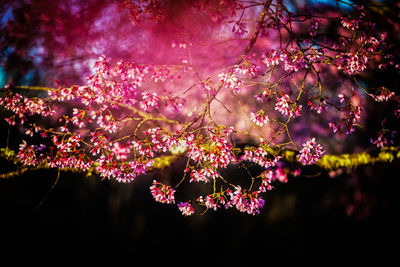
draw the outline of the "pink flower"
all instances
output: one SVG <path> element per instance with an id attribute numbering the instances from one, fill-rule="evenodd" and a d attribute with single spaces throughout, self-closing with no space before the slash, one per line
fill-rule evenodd
<path id="1" fill-rule="evenodd" d="M 341 103 L 345 101 L 346 97 L 346 96 L 340 93 L 341 94 L 338 94 L 339 99 L 340 97 L 340 101 Z"/>
<path id="2" fill-rule="evenodd" d="M 332 130 L 335 134 L 338 130 L 338 128 L 335 123 L 331 122 L 328 124 L 330 129 L 331 127 L 332 129 Z"/>
<path id="3" fill-rule="evenodd" d="M 359 24 L 357 20 L 346 17 L 343 17 L 341 23 L 343 26 L 344 27 L 351 30 L 355 30 L 359 28 Z"/>
<path id="4" fill-rule="evenodd" d="M 338 63 L 338 69 L 343 69 L 343 72 L 348 75 L 352 75 L 365 71 L 367 68 L 367 64 L 369 60 L 369 59 L 366 52 L 360 53 L 356 53 L 348 52 L 350 53 L 342 54 L 340 57 Z"/>
<path id="5" fill-rule="evenodd" d="M 278 100 L 276 104 L 275 110 L 279 111 L 281 113 L 286 116 L 289 116 L 290 112 L 289 105 L 289 95 L 285 94 L 283 94 L 282 97 L 278 98 Z"/>
<path id="6" fill-rule="evenodd" d="M 261 127 L 262 126 L 268 122 L 269 120 L 268 116 L 267 116 L 263 110 L 260 110 L 256 113 L 250 113 L 250 119 L 257 125 Z"/>
<path id="7" fill-rule="evenodd" d="M 174 195 L 176 190 L 170 187 L 172 186 L 168 186 L 158 182 L 155 180 L 153 180 L 153 184 L 154 185 L 150 186 L 151 193 L 155 201 L 162 203 L 168 204 L 175 203 L 175 199 Z"/>
<path id="8" fill-rule="evenodd" d="M 351 105 L 350 105 L 348 110 L 349 110 L 346 114 L 347 125 L 348 129 L 347 128 L 346 134 L 348 135 L 355 131 L 354 127 L 356 126 L 361 116 L 361 106 Z"/>
<path id="9" fill-rule="evenodd" d="M 277 51 L 272 49 L 273 50 L 268 51 L 263 57 L 263 63 L 268 67 L 279 65 L 280 60 L 281 61 L 285 61 L 286 60 L 288 56 L 286 52 L 285 51 L 281 52 L 279 51 L 278 53 Z"/>
<path id="10" fill-rule="evenodd" d="M 315 138 L 312 138 L 305 143 L 304 142 L 303 147 L 300 151 L 300 153 L 297 157 L 300 162 L 304 165 L 309 165 L 313 164 L 319 160 L 325 152 L 322 150 L 322 146 L 318 144 L 315 140 Z"/>
<path id="11" fill-rule="evenodd" d="M 205 168 L 207 169 L 195 170 L 194 170 L 190 173 L 191 177 L 190 181 L 188 182 L 203 182 L 208 183 L 210 178 L 213 179 L 217 178 L 219 177 L 219 173 L 211 169 Z"/>
<path id="12" fill-rule="evenodd" d="M 267 87 L 262 93 L 255 95 L 254 96 L 258 102 L 263 103 L 265 99 L 267 99 L 270 95 L 271 93 L 269 89 Z"/>
<path id="13" fill-rule="evenodd" d="M 193 141 L 187 141 L 188 151 L 188 156 L 192 159 L 199 162 L 202 161 L 210 162 L 214 168 L 218 168 L 222 167 L 225 168 L 231 163 L 236 162 L 236 158 L 234 156 L 231 152 L 232 146 L 225 138 L 232 132 L 233 128 L 226 128 L 223 132 L 219 128 L 215 129 L 208 129 L 210 137 L 208 148 L 207 151 L 203 145 L 203 142 L 199 142 L 199 140 Z"/>
<path id="14" fill-rule="evenodd" d="M 315 37 L 317 33 L 319 26 L 319 22 L 317 21 L 315 21 L 311 23 L 309 27 L 309 33 L 311 37 Z"/>
<path id="15" fill-rule="evenodd" d="M 315 110 L 319 115 L 323 110 L 327 110 L 329 108 L 326 105 L 326 101 L 327 100 L 323 99 L 319 101 L 318 105 L 314 104 L 311 100 L 309 102 L 308 100 L 308 105 L 310 108 L 310 110 Z"/>
<path id="16" fill-rule="evenodd" d="M 262 167 L 267 168 L 275 167 L 277 165 L 280 158 L 279 156 L 275 156 L 271 155 L 261 146 L 257 148 L 253 147 L 249 149 L 245 150 L 244 155 L 240 158 L 243 160 L 247 160 L 256 163 Z"/>
<path id="17" fill-rule="evenodd" d="M 182 215 L 189 216 L 193 214 L 194 213 L 194 209 L 192 205 L 190 203 L 186 202 L 182 202 L 178 204 L 177 205 L 179 209 L 182 213 Z"/>
<path id="18" fill-rule="evenodd" d="M 8 124 L 12 126 L 16 125 L 15 118 L 16 117 L 12 116 L 8 118 L 5 118 L 5 120 Z"/>
<path id="19" fill-rule="evenodd" d="M 240 186 L 237 186 L 235 191 L 229 193 L 231 199 L 230 204 L 234 206 L 241 212 L 246 212 L 249 214 L 256 215 L 254 214 L 259 214 L 261 209 L 263 208 L 265 202 L 262 198 L 258 196 L 258 192 L 256 191 L 251 193 L 244 190 L 242 190 Z"/>
<path id="20" fill-rule="evenodd" d="M 98 73 L 103 74 L 104 74 L 108 75 L 110 71 L 110 65 L 107 60 L 106 58 L 107 57 L 103 55 L 99 57 L 99 59 L 95 62 L 94 67 Z"/>
<path id="21" fill-rule="evenodd" d="M 373 140 L 371 137 L 370 141 L 371 143 L 376 145 L 378 148 L 382 148 L 388 144 L 387 140 L 383 135 L 382 133 L 379 133 L 379 135 L 376 140 Z"/>
<path id="22" fill-rule="evenodd" d="M 261 184 L 259 188 L 259 192 L 264 192 L 272 190 L 273 188 L 271 184 L 271 183 L 274 178 L 274 172 L 270 169 L 267 170 L 261 174 L 262 183 Z"/>
<path id="23" fill-rule="evenodd" d="M 370 141 L 371 143 L 376 145 L 378 148 L 382 148 L 388 145 L 389 143 L 392 144 L 394 143 L 393 140 L 397 133 L 396 131 L 393 131 L 385 129 L 386 130 L 379 131 L 379 135 L 378 136 L 375 140 L 371 138 Z"/>
<path id="24" fill-rule="evenodd" d="M 239 92 L 239 89 L 242 84 L 242 81 L 233 73 L 219 73 L 218 76 L 224 87 L 227 87 L 231 89 L 235 92 Z"/>
<path id="25" fill-rule="evenodd" d="M 275 171 L 275 179 L 283 183 L 287 183 L 288 181 L 287 177 L 287 173 L 281 168 L 277 168 Z"/>
<path id="26" fill-rule="evenodd" d="M 380 94 L 376 95 L 371 94 L 375 101 L 380 102 L 386 102 L 395 95 L 395 92 L 392 92 L 387 89 L 388 88 L 382 87 L 379 89 L 379 93 Z"/>
<path id="27" fill-rule="evenodd" d="M 234 66 L 236 67 L 232 69 L 233 73 L 237 73 L 241 75 L 247 75 L 253 77 L 257 74 L 256 73 L 259 69 L 259 67 L 253 63 L 247 60 L 244 60 L 244 62 L 238 66 Z"/>
<path id="28" fill-rule="evenodd" d="M 121 145 L 119 142 L 115 142 L 112 148 L 112 153 L 116 158 L 117 160 L 124 161 L 127 159 L 130 153 L 130 150 L 129 145 L 124 145 L 126 146 Z"/>
<path id="29" fill-rule="evenodd" d="M 28 146 L 27 142 L 24 139 L 22 143 L 22 144 L 19 145 L 19 152 L 17 155 L 17 156 L 21 162 L 25 165 L 30 166 L 35 166 L 40 163 L 36 153 L 37 151 L 37 149 L 32 145 Z"/>
<path id="30" fill-rule="evenodd" d="M 287 94 L 282 94 L 282 97 L 278 98 L 278 100 L 276 104 L 275 109 L 285 116 L 289 116 L 294 117 L 300 116 L 300 112 L 302 108 L 302 105 L 297 106 L 295 102 L 289 100 L 289 95 Z M 293 107 L 290 106 L 294 105 L 293 106 Z"/>
<path id="31" fill-rule="evenodd" d="M 139 104 L 141 108 L 145 111 L 148 111 L 151 107 L 157 109 L 159 106 L 160 99 L 157 95 L 156 93 L 149 93 L 146 92 L 142 93 L 142 100 Z"/>
<path id="32" fill-rule="evenodd" d="M 204 200 L 202 195 L 196 200 L 200 203 L 204 203 L 204 204 L 208 209 L 212 209 L 217 210 L 217 208 L 219 208 L 218 202 L 220 199 L 219 197 L 218 199 L 218 194 L 208 194 Z"/>

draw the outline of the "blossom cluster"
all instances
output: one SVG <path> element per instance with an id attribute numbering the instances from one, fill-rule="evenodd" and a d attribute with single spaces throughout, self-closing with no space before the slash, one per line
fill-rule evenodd
<path id="1" fill-rule="evenodd" d="M 216 193 L 214 194 L 209 194 L 204 197 L 202 196 L 198 197 L 196 200 L 198 203 L 203 205 L 208 209 L 212 209 L 216 211 L 217 209 L 221 207 L 221 205 L 225 206 L 227 208 L 228 206 L 226 201 L 226 197 L 222 194 L 220 193 Z"/>
<path id="2" fill-rule="evenodd" d="M 253 162 L 265 168 L 269 168 L 277 166 L 278 163 L 281 157 L 272 155 L 265 150 L 262 145 L 256 148 L 252 147 L 249 147 L 251 148 L 245 150 L 243 156 L 242 154 L 241 160 L 245 160 Z"/>
<path id="3" fill-rule="evenodd" d="M 350 53 L 342 54 L 339 59 L 340 65 L 339 63 L 338 69 L 343 69 L 343 72 L 348 75 L 352 75 L 363 72 L 367 69 L 367 65 L 369 60 L 369 58 L 366 53 L 356 53 L 348 52 Z"/>
<path id="4" fill-rule="evenodd" d="M 265 203 L 264 199 L 260 195 L 273 189 L 272 185 L 273 181 L 287 182 L 287 173 L 280 166 L 276 168 L 272 167 L 267 168 L 262 174 L 257 177 L 260 179 L 259 184 L 256 190 L 244 189 L 240 186 L 232 186 L 223 191 L 217 192 L 210 194 L 200 196 L 195 199 L 188 202 L 179 202 L 177 206 L 182 215 L 187 216 L 194 214 L 194 206 L 195 204 L 206 207 L 206 209 L 217 210 L 220 208 L 234 208 L 240 212 L 241 212 L 253 215 L 259 214 Z M 174 204 L 176 191 L 170 186 L 161 183 L 154 180 L 150 188 L 153 198 L 158 202 L 169 204 Z M 206 169 L 205 170 L 195 171 L 191 171 L 191 177 L 200 173 L 212 173 L 216 174 L 216 172 Z M 220 175 L 216 176 L 212 178 L 214 179 L 220 178 Z M 297 170 L 294 175 L 298 175 L 298 170 Z"/>
<path id="5" fill-rule="evenodd" d="M 219 173 L 211 169 L 205 168 L 207 169 L 196 170 L 190 171 L 192 172 L 190 174 L 191 178 L 189 182 L 203 182 L 208 183 L 210 178 L 213 179 L 215 179 L 219 177 Z"/>
<path id="6" fill-rule="evenodd" d="M 326 100 L 323 97 L 322 99 L 318 99 L 318 104 L 315 104 L 314 101 L 310 100 L 308 101 L 307 105 L 309 106 L 310 110 L 314 110 L 319 114 L 323 111 L 328 109 Z"/>
<path id="7" fill-rule="evenodd" d="M 263 110 L 259 110 L 258 112 L 254 113 L 250 113 L 250 120 L 254 122 L 257 125 L 261 127 L 265 124 L 268 123 L 269 119 L 268 117 Z"/>
<path id="8" fill-rule="evenodd" d="M 303 148 L 300 150 L 300 154 L 297 157 L 299 161 L 300 162 L 304 165 L 310 165 L 315 163 L 322 157 L 325 152 L 324 150 L 323 152 L 322 146 L 315 141 L 315 138 L 311 138 L 303 144 Z"/>
<path id="9" fill-rule="evenodd" d="M 275 109 L 285 116 L 296 117 L 300 116 L 300 113 L 302 109 L 302 105 L 297 105 L 296 102 L 290 100 L 288 94 L 282 94 L 282 95 L 278 100 L 276 104 Z"/>
<path id="10" fill-rule="evenodd" d="M 217 129 L 208 129 L 209 138 L 207 142 L 202 138 L 194 138 L 194 136 L 189 135 L 189 138 L 187 138 L 186 144 L 188 148 L 188 156 L 192 159 L 198 162 L 208 162 L 215 168 L 225 168 L 231 163 L 236 163 L 236 159 L 232 152 L 232 144 L 227 141 L 227 139 L 233 130 L 232 128 L 226 128 L 225 130 Z"/>
<path id="11" fill-rule="evenodd" d="M 342 26 L 353 31 L 358 30 L 360 26 L 360 24 L 363 24 L 365 15 L 364 6 L 357 6 L 355 15 L 348 17 L 343 17 L 341 18 L 341 22 Z"/>
<path id="12" fill-rule="evenodd" d="M 342 108 L 343 114 L 343 118 L 338 122 L 329 122 L 329 126 L 332 130 L 333 132 L 337 132 L 343 124 L 345 124 L 346 130 L 346 134 L 349 135 L 355 131 L 355 127 L 357 126 L 361 116 L 362 107 L 359 105 L 353 104 L 352 99 L 352 97 L 357 95 L 357 94 L 353 89 L 353 92 L 352 96 L 351 96 L 347 96 L 343 94 L 338 94 L 341 103 L 346 102 L 347 99 L 347 104 L 346 106 Z"/>
<path id="13" fill-rule="evenodd" d="M 260 68 L 253 62 L 244 58 L 242 64 L 233 67 L 232 72 L 238 75 L 244 76 L 255 77 Z"/>
<path id="14" fill-rule="evenodd" d="M 6 119 L 6 120 L 11 126 L 15 125 L 15 115 L 19 118 L 21 124 L 24 124 L 27 116 L 38 115 L 45 117 L 49 116 L 54 115 L 55 111 L 51 109 L 51 108 L 43 99 L 35 97 L 36 98 L 29 98 L 17 93 L 14 94 L 10 92 L 4 96 L 0 97 L 0 105 L 16 114 Z"/>
<path id="15" fill-rule="evenodd" d="M 151 193 L 154 199 L 158 202 L 168 204 L 175 203 L 175 198 L 174 193 L 175 195 L 176 190 L 155 180 L 153 180 L 153 183 L 151 187 L 150 186 Z"/>
<path id="16" fill-rule="evenodd" d="M 30 147 L 24 139 L 21 145 L 20 143 L 19 150 L 19 152 L 17 156 L 21 161 L 24 165 L 29 166 L 36 166 L 39 162 L 39 160 L 36 155 L 37 149 L 34 145 L 30 145 Z"/>
<path id="17" fill-rule="evenodd" d="M 259 188 L 259 192 L 264 192 L 269 191 L 273 189 L 273 187 L 271 184 L 274 178 L 274 174 L 272 170 L 273 169 L 268 169 L 262 173 L 261 176 L 262 181 L 260 186 Z"/>
<path id="18" fill-rule="evenodd" d="M 382 130 L 378 132 L 378 136 L 376 139 L 370 138 L 370 142 L 375 145 L 379 148 L 382 148 L 388 145 L 389 144 L 393 144 L 394 142 L 394 138 L 397 134 L 397 131 L 392 131 L 385 129 Z"/>
<path id="19" fill-rule="evenodd" d="M 96 117 L 101 116 L 103 111 L 107 111 L 111 108 L 127 106 L 136 107 L 146 111 L 160 107 L 161 103 L 161 98 L 164 99 L 166 105 L 171 105 L 176 106 L 177 101 L 181 104 L 185 101 L 181 101 L 176 97 L 162 96 L 155 92 L 150 92 L 143 88 L 146 82 L 154 82 L 178 79 L 181 73 L 187 72 L 191 68 L 185 65 L 167 66 L 160 66 L 137 64 L 120 60 L 114 67 L 109 64 L 106 56 L 101 56 L 94 66 L 95 73 L 87 78 L 88 81 L 86 86 L 73 86 L 49 91 L 49 96 L 51 100 L 64 101 L 78 100 L 88 108 Z M 100 118 L 98 122 L 108 123 L 110 118 L 105 122 Z"/>
<path id="20" fill-rule="evenodd" d="M 182 202 L 177 205 L 182 214 L 182 215 L 187 216 L 189 216 L 193 214 L 194 213 L 194 209 L 192 205 L 190 203 L 186 202 Z"/>
<path id="21" fill-rule="evenodd" d="M 371 94 L 371 95 L 375 101 L 380 102 L 386 102 L 390 100 L 395 94 L 395 92 L 392 92 L 388 90 L 388 89 L 384 87 L 380 87 L 379 90 L 379 94 Z"/>
<path id="22" fill-rule="evenodd" d="M 115 160 L 110 155 L 106 156 L 107 155 L 103 155 L 98 159 L 96 161 L 96 166 L 97 164 L 96 170 L 102 178 L 115 178 L 118 182 L 127 183 L 131 182 L 139 175 L 147 173 L 149 168 L 155 163 L 151 160 L 149 160 L 142 162 L 134 161 L 130 161 L 126 163 L 122 163 Z"/>
<path id="23" fill-rule="evenodd" d="M 239 186 L 237 186 L 234 192 L 229 192 L 229 195 L 231 199 L 230 205 L 232 205 L 236 207 L 240 212 L 246 212 L 246 213 L 254 215 L 260 213 L 260 211 L 263 207 L 265 203 L 265 202 L 260 196 L 259 198 L 259 193 L 256 191 L 250 193 L 245 191 Z"/>
<path id="24" fill-rule="evenodd" d="M 293 48 L 289 51 L 284 49 L 276 50 L 272 49 L 272 50 L 267 51 L 263 57 L 263 63 L 268 67 L 274 67 L 280 65 L 282 65 L 283 70 L 287 72 L 296 72 L 302 70 L 306 68 L 311 64 L 318 61 L 322 55 L 322 53 L 312 48 L 311 48 L 306 51 L 297 48 Z"/>
<path id="25" fill-rule="evenodd" d="M 222 73 L 218 74 L 219 80 L 222 82 L 223 86 L 229 88 L 235 92 L 239 92 L 241 85 L 242 87 L 242 82 L 238 76 L 234 73 L 230 72 L 232 73 Z"/>

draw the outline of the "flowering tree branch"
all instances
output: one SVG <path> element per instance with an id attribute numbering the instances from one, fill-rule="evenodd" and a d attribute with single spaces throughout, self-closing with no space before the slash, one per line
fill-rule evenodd
<path id="1" fill-rule="evenodd" d="M 274 181 L 286 182 L 288 174 L 297 175 L 310 165 L 325 171 L 357 167 L 378 162 L 390 162 L 399 158 L 399 147 L 395 145 L 396 121 L 400 115 L 399 100 L 395 95 L 395 88 L 368 86 L 364 80 L 369 71 L 399 70 L 400 66 L 391 50 L 387 36 L 376 31 L 362 6 L 351 5 L 352 13 L 341 16 L 326 15 L 316 10 L 312 13 L 292 13 L 282 0 L 269 0 L 264 2 L 244 1 L 221 1 L 217 4 L 206 2 L 192 9 L 213 21 L 221 36 L 234 35 L 234 46 L 229 46 L 228 42 L 219 42 L 231 54 L 218 65 L 204 64 L 195 36 L 186 37 L 185 41 L 171 42 L 171 54 L 179 58 L 178 63 L 146 64 L 121 60 L 112 64 L 105 56 L 101 56 L 94 65 L 86 84 L 55 88 L 6 85 L 0 95 L 0 103 L 5 110 L 5 119 L 10 126 L 18 129 L 24 135 L 17 148 L 2 147 L 0 156 L 17 166 L 17 170 L 2 174 L 1 179 L 20 175 L 30 170 L 55 168 L 60 170 L 81 172 L 90 175 L 95 174 L 104 179 L 113 178 L 122 183 L 132 182 L 140 175 L 172 165 L 179 158 L 186 158 L 186 167 L 178 184 L 174 186 L 162 183 L 162 179 L 154 180 L 150 191 L 156 201 L 175 205 L 175 192 L 188 184 L 210 184 L 210 193 L 180 202 L 176 205 L 184 215 L 192 215 L 196 206 L 215 210 L 221 207 L 233 208 L 253 215 L 259 213 L 264 204 L 262 194 L 271 189 Z M 151 18 L 150 24 L 162 21 L 168 13 L 162 11 L 168 4 L 158 0 L 149 5 L 135 1 L 124 1 L 132 21 L 137 26 Z M 332 149 L 341 146 L 341 141 L 359 129 L 368 132 L 371 144 L 379 148 L 379 152 L 367 152 L 343 154 Z M 391 114 L 382 120 L 380 130 L 368 129 L 364 119 L 377 105 L 391 108 Z M 250 186 L 246 187 L 222 173 L 233 166 L 245 171 Z M 39 93 L 34 97 L 24 96 L 26 91 Z M 225 30 L 233 25 L 232 32 Z M 215 54 L 211 63 L 217 62 Z"/>
<path id="2" fill-rule="evenodd" d="M 378 163 L 389 163 L 400 159 L 400 147 L 389 146 L 380 149 L 376 151 L 336 155 L 326 154 L 314 164 L 324 171 L 330 171 L 342 168 L 350 168 L 354 169 L 366 165 L 372 165 Z M 23 166 L 14 171 L 11 171 L 6 173 L 0 174 L 0 178 L 4 179 L 13 178 L 21 175 L 29 171 L 33 171 L 43 169 L 49 169 L 51 168 L 47 162 L 46 162 L 34 167 L 27 167 Z M 154 159 L 154 163 L 152 167 L 153 170 L 162 169 L 169 167 L 174 164 L 177 159 L 183 155 L 177 155 L 161 156 Z M 276 150 L 270 149 L 269 152 L 276 155 L 280 156 L 283 161 L 291 163 L 300 163 L 296 156 L 296 152 L 292 150 Z M 16 152 L 7 148 L 0 148 L 0 157 L 8 161 L 16 166 L 22 165 L 17 156 L 16 157 Z M 96 170 L 96 164 L 84 172 L 83 173 L 89 176 L 97 173 Z M 78 172 L 83 170 L 72 168 L 65 168 L 61 171 L 67 171 Z"/>

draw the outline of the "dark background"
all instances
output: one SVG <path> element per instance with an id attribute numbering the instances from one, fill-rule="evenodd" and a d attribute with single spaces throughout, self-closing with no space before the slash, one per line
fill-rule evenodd
<path id="1" fill-rule="evenodd" d="M 183 217 L 175 206 L 164 205 L 154 202 L 148 189 L 153 178 L 149 175 L 140 177 L 132 184 L 124 185 L 111 181 L 101 181 L 95 177 L 84 177 L 76 174 L 62 173 L 58 182 L 43 204 L 34 211 L 56 179 L 57 171 L 38 171 L 9 180 L 0 180 L 0 218 L 1 266 L 49 265 L 92 266 L 105 263 L 115 266 L 132 265 L 175 264 L 208 264 L 225 266 L 243 264 L 336 264 L 352 263 L 356 264 L 373 263 L 383 265 L 397 262 L 400 217 L 398 192 L 399 180 L 394 171 L 400 167 L 398 163 L 384 164 L 357 170 L 350 175 L 344 175 L 334 178 L 327 176 L 315 178 L 300 177 L 290 178 L 288 184 L 275 184 L 276 188 L 265 195 L 266 204 L 260 215 L 255 216 L 247 215 L 231 210 L 210 211 L 205 214 Z M 353 207 L 353 213 L 347 212 Z"/>

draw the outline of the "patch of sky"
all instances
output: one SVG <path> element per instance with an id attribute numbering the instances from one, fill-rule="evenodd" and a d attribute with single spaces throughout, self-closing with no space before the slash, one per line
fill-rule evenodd
<path id="1" fill-rule="evenodd" d="M 339 8 L 346 11 L 350 11 L 352 9 L 351 5 L 354 4 L 351 0 L 339 0 L 341 1 L 333 0 L 296 0 L 296 4 L 298 4 L 298 6 L 304 6 L 305 4 L 314 5 L 322 4 L 323 5 L 340 7 Z M 295 12 L 296 10 L 294 4 L 293 6 L 293 1 L 285 1 L 286 6 L 290 12 Z"/>
<path id="2" fill-rule="evenodd" d="M 358 81 L 359 86 L 358 87 L 360 88 L 359 92 L 361 92 L 361 94 L 365 94 L 366 93 L 365 90 L 361 89 L 363 88 L 368 88 L 367 83 L 365 81 L 359 80 Z"/>
<path id="3" fill-rule="evenodd" d="M 9 20 L 13 20 L 14 19 L 12 11 L 12 8 L 8 8 L 6 12 L 4 14 L 0 21 L 1 26 L 4 27 Z"/>
<path id="4" fill-rule="evenodd" d="M 28 56 L 32 59 L 34 64 L 37 65 L 41 63 L 42 63 L 43 59 L 43 55 L 45 54 L 45 50 L 41 44 L 39 43 L 41 42 L 36 41 L 36 45 L 29 49 L 28 54 Z"/>
<path id="5" fill-rule="evenodd" d="M 353 2 L 349 0 L 343 0 L 339 1 L 335 0 L 313 0 L 309 1 L 309 2 L 317 4 L 322 4 L 326 5 L 337 6 L 342 9 L 347 10 L 353 9 L 352 8 Z"/>
<path id="6" fill-rule="evenodd" d="M 0 88 L 2 88 L 6 85 L 7 81 L 7 77 L 6 73 L 2 67 L 0 67 Z"/>
<path id="7" fill-rule="evenodd" d="M 21 80 L 21 82 L 20 80 L 21 85 L 25 85 L 25 86 L 33 84 L 32 83 L 32 81 L 35 75 L 36 70 L 29 70 Z"/>
<path id="8" fill-rule="evenodd" d="M 0 57 L 0 60 L 1 62 L 9 56 L 14 50 L 12 47 L 7 47 L 3 52 Z"/>

